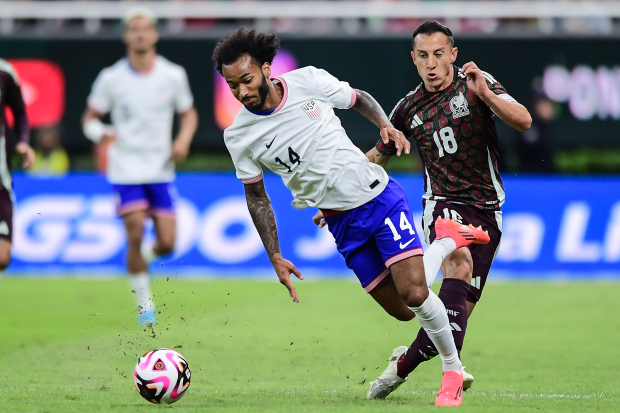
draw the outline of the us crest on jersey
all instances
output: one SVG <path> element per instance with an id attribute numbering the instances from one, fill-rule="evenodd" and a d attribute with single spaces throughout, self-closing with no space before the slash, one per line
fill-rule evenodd
<path id="1" fill-rule="evenodd" d="M 310 100 L 303 105 L 302 108 L 311 119 L 320 119 L 322 115 L 322 112 L 320 107 L 317 102 L 313 101 L 315 100 Z"/>
<path id="2" fill-rule="evenodd" d="M 450 106 L 453 117 L 453 120 L 470 114 L 467 100 L 461 91 L 458 96 L 453 97 L 450 101 Z"/>

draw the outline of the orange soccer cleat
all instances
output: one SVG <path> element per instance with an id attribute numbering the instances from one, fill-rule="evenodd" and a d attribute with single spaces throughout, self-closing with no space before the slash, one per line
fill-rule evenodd
<path id="1" fill-rule="evenodd" d="M 440 390 L 435 401 L 435 406 L 461 406 L 462 402 L 463 389 L 462 384 L 463 380 L 461 372 L 449 371 L 445 371 L 443 377 Z"/>
<path id="2" fill-rule="evenodd" d="M 449 237 L 455 241 L 457 249 L 469 245 L 473 243 L 478 244 L 487 244 L 490 240 L 490 238 L 487 231 L 482 230 L 480 226 L 476 228 L 471 225 L 467 226 L 458 223 L 452 220 L 444 218 L 439 218 L 435 223 L 436 239 L 439 239 Z"/>

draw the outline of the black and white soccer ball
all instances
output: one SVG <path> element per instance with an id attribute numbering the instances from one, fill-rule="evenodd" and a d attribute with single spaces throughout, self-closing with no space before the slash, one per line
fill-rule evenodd
<path id="1" fill-rule="evenodd" d="M 158 404 L 160 403 L 169 404 L 176 402 L 186 393 L 190 384 L 191 372 L 188 364 L 184 357 L 176 351 L 169 349 L 156 349 L 148 352 L 138 360 L 137 364 L 134 371 L 134 382 L 137 389 L 141 396 L 150 402 Z"/>

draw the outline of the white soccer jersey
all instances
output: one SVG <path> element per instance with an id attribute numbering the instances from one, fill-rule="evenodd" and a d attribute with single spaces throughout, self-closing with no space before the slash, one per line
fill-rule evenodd
<path id="1" fill-rule="evenodd" d="M 348 210 L 364 204 L 379 195 L 388 184 L 388 177 L 384 169 L 377 165 L 369 162 L 365 155 L 350 140 L 334 112 L 334 108 L 347 109 L 355 105 L 356 95 L 347 82 L 341 82 L 324 70 L 313 67 L 305 67 L 285 74 L 275 80 L 283 86 L 283 97 L 278 107 L 269 115 L 255 114 L 242 107 L 231 126 L 224 131 L 224 139 L 236 168 L 237 177 L 247 184 L 258 182 L 262 177 L 262 165 L 282 177 L 284 184 L 291 190 L 294 197 L 293 206 L 299 209 L 310 206 L 323 209 Z"/>
<path id="2" fill-rule="evenodd" d="M 112 123 L 116 131 L 118 141 L 108 149 L 108 178 L 110 182 L 120 184 L 136 184 L 169 182 L 174 180 L 174 164 L 171 157 L 173 119 L 175 112 L 182 113 L 190 109 L 194 103 L 185 70 L 181 67 L 158 55 L 154 65 L 149 73 L 139 73 L 132 68 L 127 59 L 123 59 L 100 73 L 93 85 L 88 101 L 89 107 L 102 114 L 111 112 Z"/>

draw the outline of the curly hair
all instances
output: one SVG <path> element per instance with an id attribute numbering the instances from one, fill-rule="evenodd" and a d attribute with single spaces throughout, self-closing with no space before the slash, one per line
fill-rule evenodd
<path id="1" fill-rule="evenodd" d="M 256 30 L 248 30 L 241 28 L 229 34 L 226 37 L 219 40 L 214 50 L 212 58 L 216 63 L 216 68 L 221 75 L 222 73 L 222 64 L 231 64 L 238 60 L 243 54 L 248 54 L 257 62 L 262 66 L 265 62 L 271 64 L 278 51 L 280 45 L 280 41 L 275 34 L 256 33 Z"/>

